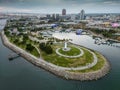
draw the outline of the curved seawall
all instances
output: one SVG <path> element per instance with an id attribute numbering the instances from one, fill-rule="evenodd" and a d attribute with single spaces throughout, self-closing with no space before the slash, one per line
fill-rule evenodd
<path id="1" fill-rule="evenodd" d="M 86 73 L 79 73 L 67 71 L 64 70 L 55 65 L 53 65 L 50 63 L 46 62 L 46 61 L 39 58 L 37 58 L 24 50 L 9 42 L 8 38 L 4 35 L 4 31 L 1 32 L 1 37 L 4 45 L 12 50 L 17 53 L 21 53 L 19 54 L 28 61 L 35 65 L 44 69 L 51 72 L 52 73 L 56 75 L 66 79 L 79 80 L 83 81 L 86 80 L 96 80 L 104 76 L 108 73 L 110 69 L 110 65 L 108 61 L 105 59 L 105 63 L 104 65 L 100 70 Z"/>

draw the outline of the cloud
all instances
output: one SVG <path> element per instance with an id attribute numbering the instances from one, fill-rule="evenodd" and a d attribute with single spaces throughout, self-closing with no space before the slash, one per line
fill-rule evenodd
<path id="1" fill-rule="evenodd" d="M 3 10 L 2 6 L 1 8 L 0 6 L 0 10 Z"/>
<path id="2" fill-rule="evenodd" d="M 15 12 L 28 12 L 26 13 L 31 12 L 33 11 L 29 9 L 22 9 L 16 8 L 12 8 L 8 7 L 10 8 L 6 7 L 0 7 L 0 11 L 5 12 L 12 12 L 10 11 Z"/>
<path id="3" fill-rule="evenodd" d="M 5 7 L 0 7 L 0 11 L 1 11 L 5 10 Z"/>
<path id="4" fill-rule="evenodd" d="M 24 12 L 29 13 L 27 12 L 32 12 L 32 10 L 28 9 L 19 9 L 11 8 L 11 10 L 13 10 L 17 12 Z"/>
<path id="5" fill-rule="evenodd" d="M 115 1 L 111 0 L 0 0 L 0 5 L 1 7 L 5 7 L 8 8 L 3 10 L 5 10 L 14 11 L 12 10 L 21 11 L 19 10 L 23 11 L 27 11 L 26 12 L 30 11 L 34 11 L 49 12 L 47 11 L 52 12 L 57 12 L 59 11 L 60 13 L 62 8 L 66 8 L 68 11 L 69 12 L 80 12 L 81 9 L 85 9 L 87 12 L 88 10 L 92 12 L 93 11 L 99 12 L 99 10 L 104 11 L 103 8 L 106 8 L 106 12 L 107 10 L 109 11 L 110 9 L 113 13 L 115 11 L 113 10 L 118 10 L 120 7 L 120 0 L 113 0 Z M 120 13 L 120 10 L 119 11 Z"/>
<path id="6" fill-rule="evenodd" d="M 107 1 L 103 2 L 103 4 L 110 5 L 120 5 L 120 1 Z"/>

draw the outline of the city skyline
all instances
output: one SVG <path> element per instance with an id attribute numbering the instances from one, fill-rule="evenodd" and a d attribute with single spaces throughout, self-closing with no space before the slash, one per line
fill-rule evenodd
<path id="1" fill-rule="evenodd" d="M 73 0 L 46 0 L 42 1 L 44 0 L 0 0 L 0 12 L 18 12 L 35 13 L 61 13 L 61 11 L 64 7 L 66 9 L 68 14 L 75 13 L 79 13 L 83 8 L 86 12 L 87 13 L 120 13 L 120 9 L 119 11 L 120 5 L 120 0 L 113 0 L 115 1 L 109 0 L 83 0 L 85 1 Z"/>

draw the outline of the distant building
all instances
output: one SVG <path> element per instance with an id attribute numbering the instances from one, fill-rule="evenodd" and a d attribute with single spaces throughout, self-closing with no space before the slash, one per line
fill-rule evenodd
<path id="1" fill-rule="evenodd" d="M 120 24 L 118 23 L 113 23 L 111 24 L 113 28 L 115 28 L 120 27 Z"/>
<path id="2" fill-rule="evenodd" d="M 66 9 L 62 9 L 62 15 L 66 15 Z"/>
<path id="3" fill-rule="evenodd" d="M 60 19 L 60 15 L 58 14 L 56 14 L 56 20 L 59 20 Z"/>
<path id="4" fill-rule="evenodd" d="M 54 28 L 58 26 L 58 24 L 51 24 L 51 28 Z"/>
<path id="5" fill-rule="evenodd" d="M 82 29 L 78 29 L 76 32 L 76 35 L 81 35 L 83 30 Z"/>
<path id="6" fill-rule="evenodd" d="M 52 14 L 52 19 L 54 19 L 55 21 L 56 15 L 54 14 Z"/>
<path id="7" fill-rule="evenodd" d="M 50 19 L 52 17 L 50 16 L 52 15 L 48 14 L 46 15 L 47 19 Z"/>
<path id="8" fill-rule="evenodd" d="M 85 20 L 85 11 L 83 10 L 81 10 L 80 14 L 79 18 L 80 16 L 80 20 Z"/>
<path id="9" fill-rule="evenodd" d="M 60 19 L 60 15 L 58 14 L 52 14 L 52 17 L 50 17 L 54 20 L 59 20 Z"/>
<path id="10" fill-rule="evenodd" d="M 74 14 L 75 15 L 71 15 L 71 20 L 76 20 L 76 15 Z"/>

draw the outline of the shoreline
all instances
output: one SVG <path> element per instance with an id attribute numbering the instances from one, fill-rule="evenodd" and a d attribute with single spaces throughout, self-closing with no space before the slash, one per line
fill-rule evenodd
<path id="1" fill-rule="evenodd" d="M 45 61 L 34 56 L 20 48 L 9 42 L 8 38 L 4 35 L 4 31 L 2 31 L 1 34 L 1 38 L 4 45 L 13 51 L 17 53 L 20 53 L 20 57 L 21 56 L 31 63 L 38 67 L 42 68 L 52 73 L 57 76 L 61 77 L 65 79 L 72 80 L 77 80 L 84 81 L 88 80 L 86 81 L 92 80 L 96 80 L 101 78 L 107 74 L 108 74 L 108 73 L 110 69 L 110 62 L 109 64 L 108 60 L 105 59 L 105 63 L 103 67 L 99 70 L 91 72 L 83 73 L 79 73 L 67 71 L 64 70 L 53 66 L 49 63 Z M 103 55 L 102 56 L 105 58 Z"/>

